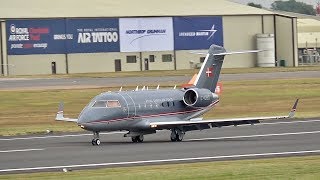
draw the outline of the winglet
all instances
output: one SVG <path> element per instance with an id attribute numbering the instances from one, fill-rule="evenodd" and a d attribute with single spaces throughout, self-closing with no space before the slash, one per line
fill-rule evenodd
<path id="1" fill-rule="evenodd" d="M 294 105 L 291 110 L 288 116 L 288 118 L 292 118 L 296 115 L 295 114 L 299 100 L 300 99 L 297 99 L 294 104 Z"/>
<path id="2" fill-rule="evenodd" d="M 57 114 L 56 115 L 56 120 L 60 120 L 64 119 L 64 111 L 63 113 L 64 107 L 64 103 L 62 102 L 60 102 Z"/>
<path id="3" fill-rule="evenodd" d="M 64 103 L 62 102 L 60 102 L 58 112 L 57 112 L 55 120 L 60 121 L 75 122 L 77 122 L 78 119 L 65 118 L 64 115 L 64 110 L 63 112 L 64 108 Z"/>

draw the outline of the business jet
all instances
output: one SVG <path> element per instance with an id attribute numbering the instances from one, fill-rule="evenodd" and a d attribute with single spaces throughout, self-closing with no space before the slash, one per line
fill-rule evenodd
<path id="1" fill-rule="evenodd" d="M 299 98 L 296 101 L 288 116 L 260 117 L 242 118 L 203 120 L 201 116 L 213 108 L 219 103 L 219 96 L 215 92 L 223 62 L 226 55 L 261 52 L 259 50 L 232 52 L 227 52 L 223 47 L 215 45 L 211 45 L 205 59 L 199 72 L 195 77 L 193 84 L 179 89 L 159 89 L 159 87 L 153 90 L 145 88 L 141 90 L 127 91 L 105 92 L 100 94 L 95 97 L 87 104 L 79 115 L 78 119 L 66 118 L 63 114 L 63 103 L 60 103 L 59 110 L 56 116 L 56 121 L 62 121 L 75 122 L 83 129 L 93 132 L 92 145 L 101 145 L 99 133 L 105 131 L 128 131 L 123 137 L 131 137 L 132 141 L 136 143 L 143 142 L 145 135 L 156 133 L 159 130 L 171 130 L 170 140 L 174 142 L 182 141 L 186 132 L 190 131 L 208 129 L 216 127 L 234 126 L 260 123 L 261 120 L 278 119 L 293 118 L 296 110 Z"/>

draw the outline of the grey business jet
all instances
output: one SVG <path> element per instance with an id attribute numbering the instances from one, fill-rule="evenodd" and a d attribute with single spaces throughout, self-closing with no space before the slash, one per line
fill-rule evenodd
<path id="1" fill-rule="evenodd" d="M 192 85 L 179 89 L 161 89 L 157 88 L 152 90 L 148 89 L 129 91 L 105 92 L 94 97 L 82 111 L 77 119 L 65 118 L 63 114 L 63 104 L 61 103 L 55 120 L 64 121 L 76 122 L 80 127 L 93 133 L 92 145 L 100 145 L 99 132 L 106 131 L 129 131 L 123 137 L 131 137 L 133 142 L 143 142 L 144 135 L 156 133 L 157 130 L 171 130 L 170 140 L 174 142 L 177 141 L 182 141 L 184 136 L 187 131 L 200 130 L 218 127 L 260 123 L 260 120 L 289 118 L 293 118 L 298 102 L 298 98 L 295 102 L 293 107 L 288 116 L 243 118 L 227 119 L 203 120 L 200 117 L 215 106 L 219 102 L 219 98 L 215 91 L 224 59 L 225 55 L 260 52 L 258 50 L 235 52 L 228 52 L 222 47 L 216 45 L 212 45 L 209 50 L 202 66 Z"/>

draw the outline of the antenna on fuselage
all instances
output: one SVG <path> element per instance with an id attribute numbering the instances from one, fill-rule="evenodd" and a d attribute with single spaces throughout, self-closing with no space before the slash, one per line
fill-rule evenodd
<path id="1" fill-rule="evenodd" d="M 173 89 L 176 89 L 177 85 L 175 85 Z"/>
<path id="2" fill-rule="evenodd" d="M 159 90 L 160 86 L 159 84 L 156 89 Z"/>
<path id="3" fill-rule="evenodd" d="M 123 87 L 121 86 L 119 90 L 119 92 L 121 92 Z"/>
<path id="4" fill-rule="evenodd" d="M 148 89 L 148 85 L 146 88 L 147 92 L 149 88 Z"/>
<path id="5" fill-rule="evenodd" d="M 140 90 L 139 89 L 139 86 L 137 86 L 135 90 L 136 91 Z"/>
<path id="6" fill-rule="evenodd" d="M 144 91 L 145 90 L 145 86 L 142 86 L 144 87 L 140 90 Z"/>

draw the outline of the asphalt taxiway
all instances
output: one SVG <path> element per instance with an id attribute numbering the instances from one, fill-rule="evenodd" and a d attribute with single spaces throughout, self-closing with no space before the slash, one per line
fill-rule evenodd
<path id="1" fill-rule="evenodd" d="M 316 119 L 311 119 L 307 120 L 288 120 L 266 121 L 258 125 L 250 125 L 234 127 L 215 128 L 208 130 L 187 132 L 183 142 L 171 142 L 169 139 L 170 131 L 160 131 L 156 134 L 146 135 L 144 143 L 132 143 L 130 138 L 124 138 L 122 132 L 110 133 L 102 134 L 100 138 L 102 142 L 100 146 L 92 146 L 91 143 L 92 136 L 90 132 L 83 134 L 71 134 L 38 136 L 0 137 L 0 174 L 9 173 L 15 173 L 41 171 L 62 171 L 63 167 L 71 170 L 102 167 L 127 166 L 172 163 L 208 161 L 240 159 L 270 157 L 285 156 L 314 155 L 320 155 L 320 120 Z"/>
<path id="2" fill-rule="evenodd" d="M 76 88 L 95 88 L 99 87 L 130 86 L 158 85 L 167 84 L 176 84 L 178 85 L 186 83 L 192 78 L 188 76 L 166 76 L 164 77 L 128 77 L 106 78 L 0 78 L 0 90 L 31 89 L 53 89 Z M 284 72 L 262 73 L 255 73 L 233 74 L 222 74 L 220 78 L 221 82 L 227 81 L 250 80 L 260 80 L 283 79 L 308 78 L 320 78 L 320 71 L 304 71 L 302 72 Z"/>

